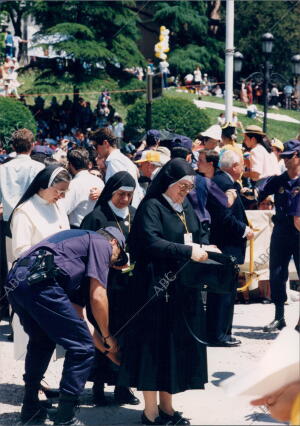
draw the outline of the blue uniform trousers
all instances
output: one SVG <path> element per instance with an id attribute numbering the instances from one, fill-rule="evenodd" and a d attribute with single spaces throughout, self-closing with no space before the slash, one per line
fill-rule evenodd
<path id="1" fill-rule="evenodd" d="M 270 251 L 270 276 L 271 298 L 276 305 L 283 305 L 287 299 L 286 284 L 288 277 L 288 267 L 292 256 L 296 266 L 298 277 L 300 277 L 300 233 L 295 229 L 291 229 L 291 226 L 286 226 L 283 224 L 275 224 L 271 238 Z"/>
<path id="2" fill-rule="evenodd" d="M 24 378 L 25 384 L 32 385 L 41 381 L 47 368 L 56 344 L 60 344 L 66 351 L 64 366 L 60 386 L 60 391 L 74 395 L 79 395 L 83 390 L 93 364 L 94 354 L 94 347 L 91 335 L 84 320 L 80 319 L 70 300 L 62 287 L 54 280 L 47 280 L 29 286 L 26 279 L 26 267 L 16 267 L 9 273 L 6 289 L 9 300 L 14 310 L 19 316 L 22 325 L 29 338 L 25 363 L 25 371 Z"/>

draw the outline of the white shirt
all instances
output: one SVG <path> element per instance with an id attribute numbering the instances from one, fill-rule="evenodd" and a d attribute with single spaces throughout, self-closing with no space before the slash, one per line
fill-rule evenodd
<path id="1" fill-rule="evenodd" d="M 103 181 L 98 177 L 93 175 L 87 170 L 80 170 L 74 177 L 70 183 L 69 188 L 64 198 L 59 200 L 59 204 L 62 205 L 66 213 L 69 217 L 70 224 L 74 226 L 79 227 L 84 217 L 91 212 L 94 208 L 96 201 L 90 200 L 90 190 L 95 187 L 99 189 L 102 192 L 104 185 Z"/>
<path id="2" fill-rule="evenodd" d="M 161 73 L 169 73 L 169 63 L 166 61 L 161 61 L 159 64 L 159 69 Z"/>
<path id="3" fill-rule="evenodd" d="M 119 149 L 114 149 L 110 155 L 107 158 L 105 162 L 106 166 L 105 182 L 107 182 L 109 178 L 119 171 L 127 171 L 134 179 L 136 183 L 136 186 L 133 197 L 132 204 L 133 207 L 137 208 L 144 195 L 143 191 L 138 182 L 138 173 L 137 168 L 133 162 L 127 157 L 121 153 Z"/>
<path id="4" fill-rule="evenodd" d="M 34 245 L 38 243 L 45 238 L 53 234 L 70 228 L 68 218 L 64 210 L 56 203 L 49 203 L 38 195 L 36 194 L 17 208 L 14 213 L 11 224 L 12 238 L 12 250 L 14 259 L 17 259 L 24 252 Z"/>
<path id="5" fill-rule="evenodd" d="M 194 81 L 197 82 L 201 82 L 202 78 L 202 74 L 201 71 L 196 69 L 195 71 L 194 69 Z"/>
<path id="6" fill-rule="evenodd" d="M 251 171 L 259 174 L 259 179 L 260 179 L 279 174 L 279 169 L 278 162 L 274 154 L 272 157 L 271 153 L 268 153 L 266 149 L 262 145 L 258 143 L 255 148 L 252 149 L 250 154 L 251 166 Z"/>
<path id="7" fill-rule="evenodd" d="M 3 207 L 3 220 L 7 222 L 13 210 L 35 177 L 45 166 L 41 163 L 31 159 L 29 155 L 25 154 L 18 154 L 14 159 L 0 166 L 0 204 L 2 201 Z"/>
<path id="8" fill-rule="evenodd" d="M 113 130 L 116 137 L 119 138 L 123 138 L 124 126 L 125 125 L 121 122 L 119 122 L 119 123 L 115 125 Z"/>

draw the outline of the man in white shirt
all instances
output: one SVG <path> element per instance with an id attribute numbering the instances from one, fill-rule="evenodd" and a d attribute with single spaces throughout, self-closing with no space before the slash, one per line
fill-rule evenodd
<path id="1" fill-rule="evenodd" d="M 39 162 L 32 160 L 30 155 L 33 148 L 34 136 L 30 130 L 24 128 L 15 131 L 12 136 L 12 145 L 16 153 L 16 158 L 0 166 L 0 203 L 2 203 L 3 209 L 3 224 L 6 229 L 8 220 L 14 208 L 35 177 L 45 166 Z M 11 243 L 11 238 L 6 237 L 6 250 L 8 266 L 10 268 L 12 262 Z M 5 231 L 6 235 L 9 234 L 8 230 Z"/>
<path id="2" fill-rule="evenodd" d="M 126 171 L 133 177 L 136 182 L 136 188 L 133 195 L 132 206 L 136 208 L 138 206 L 144 195 L 143 191 L 138 182 L 138 170 L 134 163 L 127 157 L 121 153 L 119 149 L 117 149 L 116 144 L 116 138 L 114 134 L 110 129 L 106 128 L 97 129 L 97 130 L 91 134 L 90 139 L 94 144 L 99 157 L 104 159 L 106 168 L 105 178 L 105 182 L 107 182 L 109 178 L 119 171 Z"/>
<path id="3" fill-rule="evenodd" d="M 97 199 L 101 193 L 104 187 L 104 183 L 100 178 L 89 173 L 88 169 L 89 155 L 88 151 L 84 148 L 79 147 L 69 151 L 67 155 L 69 171 L 74 177 L 70 183 L 68 192 L 65 195 L 59 202 L 64 208 L 69 218 L 71 228 L 79 228 L 84 217 L 92 211 L 96 203 Z M 97 192 L 97 197 L 93 197 L 93 192 Z"/>

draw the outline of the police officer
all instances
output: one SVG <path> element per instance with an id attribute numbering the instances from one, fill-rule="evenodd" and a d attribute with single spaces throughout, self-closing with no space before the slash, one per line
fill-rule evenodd
<path id="1" fill-rule="evenodd" d="M 274 227 L 271 239 L 270 250 L 270 260 L 269 264 L 270 272 L 271 300 L 275 305 L 275 317 L 273 321 L 262 329 L 266 332 L 271 332 L 282 329 L 286 324 L 284 317 L 284 304 L 287 299 L 286 288 L 286 284 L 288 277 L 288 268 L 292 255 L 293 257 L 299 277 L 300 275 L 300 188 L 300 141 L 296 140 L 290 140 L 284 144 L 284 150 L 280 155 L 284 160 L 287 171 L 279 176 L 274 176 L 267 179 L 262 185 L 258 185 L 259 193 L 259 200 L 263 200 L 269 195 L 274 194 L 275 207 L 276 212 L 273 217 Z"/>
<path id="2" fill-rule="evenodd" d="M 123 249 L 125 244 L 124 237 L 117 228 L 109 227 L 97 232 L 81 230 L 69 230 L 60 232 L 51 236 L 34 246 L 19 258 L 9 273 L 6 286 L 6 293 L 15 312 L 19 315 L 22 326 L 29 337 L 25 362 L 25 392 L 21 414 L 22 422 L 45 420 L 46 410 L 42 408 L 38 398 L 40 383 L 46 371 L 56 344 L 63 346 L 66 351 L 65 361 L 60 384 L 60 393 L 58 409 L 54 417 L 55 424 L 81 424 L 74 414 L 75 407 L 78 403 L 78 397 L 83 390 L 91 369 L 94 357 L 94 345 L 111 359 L 117 362 L 117 344 L 115 339 L 110 336 L 108 317 L 108 304 L 106 290 L 109 267 L 113 264 L 126 265 L 127 257 Z M 89 304 L 103 337 L 96 334 L 92 337 L 82 315 L 83 307 Z"/>

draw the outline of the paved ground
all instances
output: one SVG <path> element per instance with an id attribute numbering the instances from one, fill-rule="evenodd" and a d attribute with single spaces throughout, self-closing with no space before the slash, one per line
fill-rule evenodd
<path id="1" fill-rule="evenodd" d="M 261 331 L 261 327 L 273 319 L 273 305 L 251 304 L 249 305 L 236 305 L 235 311 L 234 334 L 242 340 L 242 346 L 234 348 L 208 348 L 209 382 L 204 391 L 188 391 L 174 397 L 176 409 L 181 410 L 190 418 L 193 425 L 274 425 L 282 424 L 275 421 L 260 409 L 249 406 L 249 397 L 241 397 L 231 398 L 224 394 L 223 390 L 217 386 L 220 380 L 242 369 L 255 368 L 255 363 L 265 352 L 276 336 L 276 334 L 266 334 Z M 22 378 L 24 361 L 13 361 L 13 345 L 5 339 L 8 332 L 7 322 L 0 322 L 0 425 L 18 425 L 18 416 L 22 395 Z M 78 416 L 88 425 L 102 425 L 139 424 L 142 404 L 134 407 L 130 406 L 119 407 L 112 405 L 105 408 L 96 408 L 92 406 L 91 397 L 91 383 L 88 383 L 82 399 L 83 405 Z M 57 387 L 62 366 L 62 360 L 51 363 L 45 379 L 50 386 Z M 292 327 L 296 324 L 299 313 L 299 302 L 293 301 L 286 308 L 287 324 Z M 112 397 L 112 388 L 108 387 L 107 392 L 108 396 Z"/>
<path id="2" fill-rule="evenodd" d="M 194 100 L 194 103 L 201 109 L 209 108 L 218 110 L 225 111 L 225 105 L 223 104 L 211 102 L 204 101 Z M 271 119 L 283 122 L 288 122 L 293 123 L 300 124 L 300 121 L 292 117 L 282 114 L 272 113 L 269 109 L 268 114 L 268 118 Z M 233 111 L 241 114 L 246 115 L 246 108 L 244 108 L 233 106 Z M 263 116 L 263 113 L 261 113 L 261 116 Z"/>

